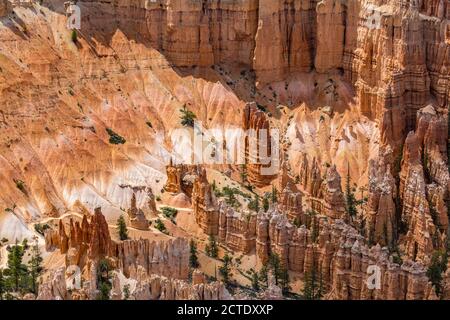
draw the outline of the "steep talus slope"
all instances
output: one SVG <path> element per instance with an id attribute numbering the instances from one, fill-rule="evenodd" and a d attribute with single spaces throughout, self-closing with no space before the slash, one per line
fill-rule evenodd
<path id="1" fill-rule="evenodd" d="M 233 93 L 219 82 L 214 83 L 190 76 L 182 77 L 172 70 L 168 62 L 157 51 L 140 44 L 130 42 L 119 30 L 108 45 L 98 47 L 94 50 L 91 44 L 80 36 L 78 43 L 74 45 L 65 26 L 66 17 L 42 7 L 37 10 L 16 7 L 14 15 L 3 18 L 0 27 L 0 94 L 2 103 L 1 114 L 1 170 L 3 191 L 1 197 L 2 215 L 17 215 L 27 221 L 45 215 L 59 215 L 70 209 L 78 199 L 90 209 L 100 205 L 106 208 L 109 218 L 116 219 L 121 207 L 128 208 L 132 192 L 120 185 L 150 185 L 159 191 L 164 181 L 164 157 L 172 146 L 166 138 L 171 129 L 179 125 L 179 110 L 184 104 L 195 105 L 200 119 L 210 123 L 238 123 L 238 112 L 224 114 L 221 110 L 237 109 L 242 104 Z M 106 128 L 111 128 L 126 139 L 125 145 L 110 144 Z"/>

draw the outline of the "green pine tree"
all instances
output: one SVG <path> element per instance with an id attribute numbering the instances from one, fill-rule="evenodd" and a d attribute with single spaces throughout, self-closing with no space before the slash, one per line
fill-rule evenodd
<path id="1" fill-rule="evenodd" d="M 318 276 L 316 271 L 314 267 L 313 267 L 311 271 L 305 273 L 305 279 L 303 293 L 303 298 L 307 300 L 320 300 L 323 296 L 323 285 L 322 276 L 320 275 Z"/>
<path id="2" fill-rule="evenodd" d="M 180 109 L 181 114 L 180 118 L 181 120 L 181 124 L 184 126 L 194 127 L 194 122 L 196 118 L 196 116 L 193 112 L 188 110 L 186 107 L 186 105 L 184 105 L 182 109 Z"/>
<path id="3" fill-rule="evenodd" d="M 125 220 L 123 215 L 121 215 L 118 220 L 117 223 L 117 228 L 119 233 L 119 237 L 121 241 L 129 239 L 128 238 L 128 232 Z"/>
<path id="4" fill-rule="evenodd" d="M 279 255 L 275 253 L 271 253 L 269 256 L 269 260 L 268 263 L 270 268 L 272 269 L 275 280 L 275 284 L 278 285 L 279 283 L 282 267 L 281 269 L 281 264 L 280 260 Z"/>
<path id="5" fill-rule="evenodd" d="M 123 290 L 124 300 L 128 300 L 130 297 L 130 285 L 128 284 L 126 285 L 125 285 Z"/>
<path id="6" fill-rule="evenodd" d="M 273 186 L 272 189 L 271 196 L 271 200 L 273 204 L 277 203 L 278 201 L 278 192 L 275 186 Z"/>
<path id="7" fill-rule="evenodd" d="M 259 281 L 259 277 L 257 272 L 253 271 L 251 278 L 251 282 L 252 288 L 253 290 L 258 291 L 260 290 Z"/>
<path id="8" fill-rule="evenodd" d="M 269 267 L 267 263 L 263 265 L 259 273 L 259 280 L 266 286 L 268 286 L 268 275 Z"/>
<path id="9" fill-rule="evenodd" d="M 111 280 L 110 271 L 110 267 L 109 263 L 106 259 L 102 259 L 99 263 L 97 269 L 97 283 L 99 290 L 99 292 L 97 296 L 97 300 L 109 300 L 110 298 L 110 292 L 112 287 Z"/>
<path id="10" fill-rule="evenodd" d="M 219 268 L 219 272 L 221 276 L 223 281 L 225 284 L 229 284 L 232 275 L 231 272 L 231 262 L 232 258 L 226 253 L 223 259 L 223 265 Z"/>
<path id="11" fill-rule="evenodd" d="M 209 257 L 216 258 L 218 257 L 218 245 L 216 240 L 214 236 L 210 234 L 209 238 L 209 242 L 206 246 L 205 249 L 206 253 Z"/>
<path id="12" fill-rule="evenodd" d="M 258 195 L 255 195 L 255 198 L 250 201 L 248 205 L 248 207 L 251 211 L 252 210 L 256 212 L 259 212 L 260 208 L 260 200 Z"/>
<path id="13" fill-rule="evenodd" d="M 25 251 L 24 246 L 18 244 L 17 239 L 15 245 L 11 247 L 8 256 L 7 267 L 4 271 L 4 275 L 5 275 L 10 279 L 12 284 L 12 288 L 15 292 L 19 291 L 19 290 L 25 281 L 27 277 L 27 266 L 22 262 Z"/>
<path id="14" fill-rule="evenodd" d="M 3 275 L 3 271 L 4 270 L 0 269 L 0 300 L 3 300 L 3 297 L 7 290 L 6 285 L 6 281 Z"/>
<path id="15" fill-rule="evenodd" d="M 31 282 L 31 292 L 35 294 L 39 293 L 38 292 L 38 285 L 37 281 L 43 269 L 42 267 L 42 263 L 43 259 L 41 256 L 41 254 L 38 243 L 37 238 L 35 238 L 35 242 L 31 250 L 31 258 L 28 264 L 29 273 Z"/>
<path id="16" fill-rule="evenodd" d="M 269 208 L 269 198 L 266 196 L 264 196 L 263 201 L 263 206 L 264 212 L 267 212 Z"/>
<path id="17" fill-rule="evenodd" d="M 431 262 L 428 268 L 427 273 L 428 278 L 429 278 L 436 290 L 436 294 L 439 296 L 441 294 L 443 286 L 442 282 L 443 278 L 443 274 L 447 268 L 447 263 L 448 259 L 447 252 L 442 250 L 443 251 L 435 251 L 432 256 Z"/>
<path id="18" fill-rule="evenodd" d="M 75 43 L 77 43 L 78 39 L 78 35 L 76 30 L 74 28 L 71 33 L 71 40 Z"/>
<path id="19" fill-rule="evenodd" d="M 349 165 L 348 167 L 346 179 L 345 193 L 346 205 L 346 210 L 350 220 L 351 221 L 356 217 L 357 213 L 357 207 L 356 209 L 357 202 L 354 194 L 350 184 L 350 174 Z"/>
<path id="20" fill-rule="evenodd" d="M 190 251 L 189 264 L 190 268 L 198 268 L 200 264 L 199 263 L 197 253 L 197 246 L 193 239 L 191 239 L 190 244 Z"/>
<path id="21" fill-rule="evenodd" d="M 290 290 L 290 281 L 288 271 L 286 268 L 282 268 L 280 271 L 280 281 L 279 279 L 280 284 L 283 294 L 287 294 Z"/>

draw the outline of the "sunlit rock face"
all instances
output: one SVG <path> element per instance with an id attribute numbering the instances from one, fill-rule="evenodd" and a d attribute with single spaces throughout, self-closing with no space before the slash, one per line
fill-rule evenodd
<path id="1" fill-rule="evenodd" d="M 105 258 L 114 267 L 112 298 L 122 298 L 124 283 L 133 284 L 131 295 L 137 299 L 221 299 L 231 297 L 221 282 L 207 282 L 209 260 L 189 277 L 189 239 L 195 240 L 203 263 L 205 244 L 209 236 L 216 236 L 221 250 L 242 255 L 243 267 L 261 268 L 275 253 L 300 288 L 306 271 L 320 271 L 328 299 L 422 299 L 449 298 L 450 272 L 442 271 L 441 291 L 426 275 L 434 254 L 447 249 L 449 220 L 448 113 L 450 93 L 450 3 L 444 0 L 269 0 L 201 1 L 183 0 L 129 1 L 76 1 L 81 11 L 81 30 L 67 30 L 66 1 L 34 1 L 29 4 L 0 0 L 0 240 L 8 244 L 37 236 L 50 269 L 37 299 L 94 299 L 98 291 L 96 281 L 98 264 Z M 263 175 L 262 153 L 271 154 L 271 144 L 252 154 L 247 140 L 243 140 L 244 164 L 206 164 L 193 161 L 194 128 L 183 122 L 183 112 L 190 111 L 205 129 L 265 130 L 281 148 L 275 172 Z M 60 264 L 81 266 L 85 286 L 71 296 L 63 281 L 67 269 Z M 381 290 L 371 290 L 365 285 L 368 265 L 377 265 L 382 269 Z M 125 217 L 131 239 L 122 242 L 116 239 L 116 223 L 121 214 Z M 227 202 L 226 187 L 250 196 L 233 208 Z M 272 283 L 261 296 L 280 298 L 282 290 Z M 160 210 L 162 206 L 173 206 L 177 215 L 170 220 Z M 356 216 L 349 217 L 349 190 L 355 197 Z M 261 199 L 258 210 L 250 210 L 248 200 Z M 4 246 L 0 251 L 0 266 L 8 261 Z M 216 140 L 203 141 L 204 146 L 222 147 Z M 182 155 L 191 160 L 179 164 Z"/>

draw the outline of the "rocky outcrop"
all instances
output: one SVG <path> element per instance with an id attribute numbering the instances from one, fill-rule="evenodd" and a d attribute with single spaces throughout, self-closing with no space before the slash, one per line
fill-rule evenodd
<path id="1" fill-rule="evenodd" d="M 331 218 L 334 219 L 344 218 L 345 212 L 345 203 L 344 194 L 342 191 L 341 182 L 341 178 L 334 165 L 327 170 L 326 177 L 322 187 L 323 189 L 322 193 L 323 197 L 323 204 L 322 209 L 318 212 L 322 213 Z"/>
<path id="2" fill-rule="evenodd" d="M 0 18 L 6 16 L 10 11 L 10 5 L 8 0 L 0 0 Z"/>
<path id="3" fill-rule="evenodd" d="M 448 218 L 448 209 L 446 203 L 449 199 L 450 183 L 450 179 L 448 167 L 448 152 L 447 148 L 448 138 L 448 114 L 447 110 L 442 110 L 438 112 L 430 105 L 418 111 L 417 118 L 418 118 L 416 132 L 419 142 L 422 146 L 422 164 L 424 168 L 425 178 L 427 181 L 427 198 L 429 202 L 435 223 L 441 232 L 446 232 L 449 223 Z"/>
<path id="4" fill-rule="evenodd" d="M 112 285 L 111 292 L 111 299 L 116 300 L 124 299 L 124 288 L 127 284 L 129 288 L 129 300 L 224 300 L 231 299 L 231 296 L 225 287 L 223 283 L 217 282 L 208 283 L 204 282 L 198 283 L 165 277 L 158 274 L 148 274 L 147 270 L 139 265 L 135 273 L 132 277 L 125 277 L 122 272 L 113 270 L 111 280 Z M 94 287 L 90 287 L 91 282 L 96 282 L 96 273 L 89 277 L 83 284 L 82 288 L 78 288 L 74 290 L 68 291 L 66 287 L 66 281 L 65 276 L 66 268 L 63 267 L 51 272 L 50 276 L 39 286 L 39 294 L 36 300 L 80 300 L 95 299 L 98 290 Z"/>
<path id="5" fill-rule="evenodd" d="M 68 233 L 66 233 L 64 225 L 60 221 L 59 230 L 48 230 L 45 235 L 47 251 L 58 248 L 62 254 L 66 254 L 66 266 L 77 265 L 81 268 L 88 267 L 103 258 L 109 258 L 116 267 L 121 269 L 127 275 L 134 274 L 140 265 L 149 273 L 153 273 L 175 278 L 187 279 L 189 270 L 188 264 L 189 250 L 188 240 L 181 238 L 164 241 L 151 241 L 147 239 L 131 240 L 116 242 L 111 239 L 106 221 L 99 208 L 89 220 L 84 215 L 81 225 L 77 222 L 70 220 Z"/>
<path id="6" fill-rule="evenodd" d="M 228 206 L 222 201 L 219 204 L 219 227 L 218 240 L 228 248 L 234 251 L 238 251 L 248 255 L 255 247 L 256 235 L 256 213 L 247 212 L 238 212 L 234 209 Z"/>
<path id="7" fill-rule="evenodd" d="M 345 76 L 355 84 L 361 112 L 371 118 L 378 120 L 381 125 L 381 138 L 382 142 L 396 148 L 400 146 L 407 132 L 413 129 L 415 125 L 415 117 L 417 110 L 425 105 L 429 98 L 430 92 L 437 97 L 440 105 L 448 104 L 448 45 L 443 45 L 445 34 L 444 29 L 445 21 L 418 14 L 419 10 L 414 1 L 399 4 L 394 1 L 366 1 L 352 4 L 349 8 L 355 12 L 348 16 L 359 15 L 361 23 L 356 38 L 352 36 L 352 45 L 346 51 L 344 66 Z M 424 0 L 422 4 L 429 2 Z"/>
<path id="8" fill-rule="evenodd" d="M 422 264 L 407 260 L 401 265 L 394 263 L 387 250 L 378 245 L 368 248 L 363 237 L 353 228 L 338 219 L 333 222 L 329 222 L 323 218 L 319 218 L 318 229 L 309 229 L 304 226 L 297 228 L 288 223 L 282 214 L 275 211 L 258 216 L 259 229 L 257 235 L 257 255 L 263 262 L 267 260 L 268 252 L 277 253 L 282 263 L 290 270 L 302 273 L 313 269 L 320 274 L 329 299 L 426 299 L 430 293 L 426 269 Z M 379 270 L 379 281 L 380 286 L 376 289 L 367 285 L 371 272 L 368 266 L 373 266 Z"/>
<path id="9" fill-rule="evenodd" d="M 446 143 L 445 139 L 448 130 L 446 117 L 440 118 L 432 106 L 427 106 L 419 111 L 417 117 L 417 127 L 415 132 L 411 131 L 405 141 L 400 177 L 400 183 L 399 190 L 403 205 L 402 218 L 403 223 L 407 225 L 406 246 L 408 255 L 413 259 L 428 262 L 434 249 L 444 248 L 448 224 L 447 206 L 443 204 L 448 200 L 449 177 L 447 165 Z"/>
<path id="10" fill-rule="evenodd" d="M 223 283 L 218 282 L 206 283 L 191 283 L 184 280 L 173 279 L 154 274 L 149 275 L 144 268 L 139 267 L 136 274 L 125 281 L 135 284 L 131 286 L 130 295 L 130 300 L 221 300 L 230 299 L 231 297 Z M 113 277 L 113 284 L 112 291 L 116 297 L 123 297 L 123 285 L 120 277 L 115 273 Z"/>
<path id="11" fill-rule="evenodd" d="M 258 258 L 264 263 L 267 261 L 271 253 L 276 253 L 280 258 L 281 263 L 286 267 L 288 263 L 288 252 L 290 237 L 294 227 L 290 222 L 289 224 L 287 217 L 276 208 L 271 208 L 267 213 L 261 212 L 258 214 L 257 221 L 257 229 L 256 250 Z"/>
<path id="12" fill-rule="evenodd" d="M 433 250 L 433 236 L 437 231 L 431 215 L 429 204 L 426 195 L 426 185 L 423 168 L 421 162 L 421 150 L 419 142 L 415 133 L 411 131 L 406 139 L 403 156 L 402 169 L 400 173 L 400 185 L 399 192 L 403 203 L 402 220 L 407 226 L 407 252 L 410 257 L 415 260 L 427 261 Z"/>
<path id="13" fill-rule="evenodd" d="M 345 41 L 345 4 L 340 0 L 322 0 L 317 3 L 316 11 L 317 13 L 317 45 L 315 61 L 315 67 L 318 73 L 323 73 L 328 72 L 333 70 L 342 69 L 342 64 Z"/>
<path id="14" fill-rule="evenodd" d="M 243 128 L 248 134 L 245 138 L 245 157 L 247 172 L 247 178 L 248 182 L 259 187 L 267 185 L 278 175 L 279 160 L 276 154 L 272 155 L 272 143 L 278 143 L 278 141 L 272 141 L 273 138 L 271 133 L 270 122 L 266 114 L 262 111 L 258 109 L 256 103 L 247 103 L 243 112 Z M 252 137 L 250 133 L 254 134 Z"/>
<path id="15" fill-rule="evenodd" d="M 385 161 L 392 152 L 388 151 L 389 152 L 380 158 L 379 163 L 372 161 L 370 163 L 368 193 L 365 218 L 366 220 L 365 229 L 365 233 L 370 241 L 374 243 L 378 243 L 383 246 L 388 246 L 392 247 L 397 237 L 397 225 L 396 206 L 395 202 L 397 191 L 395 180 L 392 175 L 390 165 Z"/>
<path id="16" fill-rule="evenodd" d="M 196 222 L 205 233 L 209 235 L 217 235 L 219 226 L 219 214 L 215 197 L 211 186 L 207 180 L 205 168 L 197 168 L 197 175 L 194 181 L 192 196 L 192 202 L 193 210 Z"/>
<path id="17" fill-rule="evenodd" d="M 164 187 L 164 190 L 168 192 L 175 193 L 173 194 L 180 193 L 182 190 L 182 183 L 183 167 L 181 166 L 174 166 L 172 160 L 171 160 L 169 165 L 166 166 L 166 171 L 167 179 L 166 183 Z"/>
<path id="18" fill-rule="evenodd" d="M 189 274 L 189 248 L 188 241 L 183 238 L 176 238 L 176 239 L 165 241 L 149 241 L 148 239 L 130 240 L 124 241 L 116 244 L 112 257 L 116 258 L 118 267 L 127 276 L 134 277 L 140 266 L 149 274 L 156 274 L 172 278 L 183 279 L 187 279 Z"/>
<path id="19" fill-rule="evenodd" d="M 133 193 L 130 207 L 127 211 L 127 218 L 129 225 L 133 228 L 139 229 L 142 230 L 148 230 L 149 226 L 149 222 L 146 217 L 142 209 L 136 207 L 136 197 L 135 193 Z M 156 206 L 153 199 L 153 201 L 152 206 L 156 208 Z"/>
<path id="20" fill-rule="evenodd" d="M 51 271 L 48 277 L 39 287 L 39 291 L 38 295 L 36 299 L 39 300 L 62 300 L 67 299 L 68 295 L 66 284 L 65 268 L 63 267 Z"/>
<path id="21" fill-rule="evenodd" d="M 254 37 L 255 43 L 253 58 L 253 68 L 256 73 L 258 82 L 262 84 L 274 81 L 280 81 L 284 79 L 289 72 L 307 72 L 312 68 L 314 57 L 312 53 L 314 48 L 313 40 L 316 33 L 315 27 L 316 23 L 315 18 L 315 1 L 287 1 L 271 1 L 259 2 L 258 19 L 258 26 Z"/>
<path id="22" fill-rule="evenodd" d="M 283 212 L 287 215 L 288 219 L 292 222 L 296 221 L 304 224 L 303 214 L 302 201 L 302 195 L 295 187 L 292 182 L 288 182 L 285 187 L 282 191 L 280 200 L 281 210 Z"/>
<path id="23" fill-rule="evenodd" d="M 320 198 L 321 196 L 322 177 L 320 167 L 318 161 L 315 159 L 313 159 L 311 165 L 310 165 L 306 154 L 304 154 L 301 164 L 299 174 L 300 182 L 303 188 L 303 190 L 311 196 L 316 198 Z"/>

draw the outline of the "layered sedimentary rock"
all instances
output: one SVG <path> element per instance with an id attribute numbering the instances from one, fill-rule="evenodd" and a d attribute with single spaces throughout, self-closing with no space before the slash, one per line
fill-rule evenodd
<path id="1" fill-rule="evenodd" d="M 338 219 L 331 223 L 322 218 L 319 223 L 319 230 L 308 229 L 304 226 L 297 228 L 291 225 L 282 214 L 273 211 L 258 217 L 259 228 L 257 235 L 257 257 L 263 261 L 267 261 L 268 252 L 277 253 L 280 257 L 281 262 L 291 270 L 304 273 L 313 269 L 320 274 L 327 292 L 327 297 L 331 299 L 426 299 L 431 292 L 424 265 L 407 260 L 401 266 L 393 262 L 389 255 L 387 248 L 382 248 L 378 245 L 370 248 L 366 245 L 363 237 L 353 228 Z M 380 287 L 376 289 L 367 285 L 371 272 L 368 266 L 376 266 L 380 273 Z"/>
<path id="2" fill-rule="evenodd" d="M 259 187 L 267 185 L 275 178 L 279 170 L 279 159 L 278 155 L 273 153 L 279 141 L 275 141 L 270 128 L 270 122 L 266 114 L 257 107 L 256 103 L 248 103 L 243 111 L 243 128 L 248 134 L 245 138 L 245 157 L 247 172 L 247 178 L 248 182 Z"/>
<path id="3" fill-rule="evenodd" d="M 268 260 L 270 253 L 274 253 L 278 254 L 283 265 L 287 266 L 288 260 L 288 250 L 291 232 L 295 228 L 292 224 L 288 222 L 287 216 L 283 214 L 276 208 L 272 208 L 267 212 L 260 212 L 257 217 L 257 228 L 256 233 L 257 237 L 256 242 L 256 252 L 259 259 L 264 263 Z"/>
<path id="4" fill-rule="evenodd" d="M 305 201 L 311 210 L 318 213 L 323 214 L 333 219 L 345 218 L 345 203 L 344 194 L 342 191 L 341 178 L 334 165 L 333 165 L 326 169 L 325 176 L 322 177 L 320 168 L 318 163 L 314 158 L 311 166 L 308 165 L 308 161 L 305 155 L 300 170 L 300 180 L 302 187 L 305 192 L 304 197 Z"/>
<path id="5" fill-rule="evenodd" d="M 448 218 L 448 208 L 446 204 L 449 199 L 450 185 L 450 176 L 448 166 L 448 110 L 442 110 L 438 113 L 432 106 L 428 106 L 418 111 L 417 118 L 418 118 L 416 131 L 419 141 L 422 145 L 422 159 L 425 175 L 427 182 L 427 197 L 434 217 L 434 221 L 436 225 L 442 232 L 446 232 L 449 223 Z"/>
<path id="6" fill-rule="evenodd" d="M 172 278 L 181 279 L 187 279 L 189 272 L 189 248 L 188 241 L 182 237 L 167 241 L 151 241 L 147 239 L 129 240 L 117 243 L 112 256 L 117 258 L 118 267 L 128 276 L 134 276 L 141 266 L 148 274 L 156 274 Z"/>
<path id="7" fill-rule="evenodd" d="M 131 277 L 125 278 L 121 273 L 116 271 L 112 272 L 111 281 L 112 285 L 110 297 L 113 300 L 121 300 L 125 298 L 123 290 L 125 284 L 129 286 L 128 300 L 221 300 L 230 299 L 231 296 L 225 287 L 223 283 L 218 282 L 206 283 L 191 283 L 185 280 L 175 279 L 162 276 L 158 274 L 148 274 L 147 270 L 140 265 L 135 274 Z M 36 300 L 63 300 L 67 299 L 78 300 L 83 300 L 95 298 L 98 293 L 95 283 L 92 287 L 84 285 L 92 282 L 96 282 L 95 273 L 83 284 L 83 287 L 72 291 L 67 290 L 65 273 L 67 269 L 63 267 L 51 272 L 49 276 L 39 287 L 39 293 Z"/>
<path id="8" fill-rule="evenodd" d="M 408 227 L 406 242 L 408 255 L 413 259 L 428 261 L 434 249 L 444 248 L 448 223 L 446 203 L 448 196 L 449 178 L 447 166 L 446 143 L 445 139 L 447 131 L 446 118 L 440 119 L 432 107 L 428 106 L 418 112 L 417 128 L 415 132 L 411 131 L 406 139 L 403 156 L 399 190 L 403 205 L 402 220 Z"/>
<path id="9" fill-rule="evenodd" d="M 64 254 L 66 254 L 66 266 L 77 265 L 81 267 L 88 266 L 94 262 L 104 258 L 112 259 L 116 267 L 120 268 L 127 275 L 134 274 L 140 265 L 149 273 L 154 273 L 175 278 L 186 279 L 188 276 L 188 256 L 189 246 L 187 240 L 183 238 L 165 241 L 149 241 L 148 239 L 130 240 L 122 241 L 117 243 L 111 239 L 106 221 L 99 208 L 97 209 L 89 222 L 85 215 L 81 224 L 70 219 L 68 234 L 66 233 L 64 225 L 60 221 L 59 230 L 48 230 L 45 235 L 46 245 L 47 252 L 57 248 Z"/>
<path id="10" fill-rule="evenodd" d="M 130 207 L 127 211 L 127 218 L 130 226 L 137 229 L 143 230 L 147 230 L 149 227 L 149 222 L 146 217 L 142 209 L 136 207 L 136 197 L 135 193 L 133 193 Z M 154 200 L 151 206 L 155 207 L 155 205 Z"/>
<path id="11" fill-rule="evenodd" d="M 166 170 L 167 180 L 165 185 L 164 188 L 165 191 L 173 193 L 178 193 L 182 191 L 182 183 L 183 167 L 181 166 L 174 166 L 172 162 L 172 160 L 169 165 L 166 166 Z"/>
<path id="12" fill-rule="evenodd" d="M 313 159 L 311 165 L 310 165 L 306 154 L 304 154 L 302 162 L 300 168 L 299 176 L 301 184 L 303 188 L 307 193 L 313 197 L 319 198 L 322 196 L 321 191 L 322 181 L 322 177 L 320 167 L 318 161 L 315 159 Z"/>
<path id="13" fill-rule="evenodd" d="M 397 148 L 408 131 L 414 128 L 416 111 L 427 103 L 431 91 L 438 98 L 440 106 L 448 103 L 448 65 L 449 61 L 448 46 L 443 44 L 445 36 L 444 27 L 445 21 L 421 15 L 414 1 L 401 3 L 393 1 L 380 1 L 388 4 L 372 1 L 365 1 L 359 8 L 355 3 L 353 9 L 360 12 L 361 21 L 356 42 L 355 50 L 349 50 L 344 65 L 345 74 L 355 85 L 362 113 L 379 121 L 381 125 L 381 139 L 383 143 L 388 143 Z"/>
<path id="14" fill-rule="evenodd" d="M 308 72 L 312 67 L 314 58 L 313 54 L 316 31 L 315 26 L 316 24 L 315 13 L 316 0 L 296 1 L 286 0 L 288 1 L 271 1 L 259 2 L 258 19 L 258 27 L 254 36 L 255 42 L 253 61 L 253 67 L 257 75 L 257 79 L 261 84 L 276 81 L 280 81 L 284 79 L 286 75 L 292 72 Z"/>
<path id="15" fill-rule="evenodd" d="M 315 67 L 318 73 L 322 73 L 342 68 L 343 53 L 345 44 L 345 3 L 340 0 L 322 0 L 317 3 L 316 11 L 317 15 L 317 45 L 315 61 Z"/>
<path id="16" fill-rule="evenodd" d="M 415 133 L 411 131 L 406 139 L 403 156 L 402 169 L 400 173 L 400 185 L 399 192 L 403 203 L 402 220 L 408 227 L 407 238 L 407 253 L 411 258 L 426 261 L 433 249 L 433 235 L 437 231 L 431 215 L 428 201 L 426 195 L 426 185 L 423 168 L 421 161 L 421 151 L 419 142 Z"/>
<path id="17" fill-rule="evenodd" d="M 140 267 L 137 271 L 136 275 L 127 280 L 135 281 L 136 284 L 130 293 L 130 299 L 135 300 L 221 300 L 230 299 L 231 297 L 223 283 L 218 282 L 208 283 L 192 283 L 182 280 L 168 278 L 154 274 L 148 275 L 145 269 Z M 121 299 L 123 295 L 123 291 L 120 279 L 117 274 L 114 274 L 112 282 L 112 290 L 113 299 Z"/>
<path id="18" fill-rule="evenodd" d="M 219 226 L 219 214 L 215 197 L 211 186 L 207 180 L 205 169 L 198 167 L 197 175 L 194 182 L 192 194 L 192 202 L 195 219 L 197 223 L 204 232 L 209 235 L 217 235 Z"/>
<path id="19" fill-rule="evenodd" d="M 303 214 L 302 201 L 302 195 L 295 187 L 291 182 L 288 182 L 285 187 L 282 191 L 280 199 L 281 210 L 286 213 L 289 220 L 293 222 L 296 221 L 304 224 Z"/>
<path id="20" fill-rule="evenodd" d="M 340 174 L 337 171 L 335 166 L 331 166 L 327 171 L 326 177 L 322 187 L 323 189 L 322 193 L 323 197 L 323 204 L 322 208 L 319 212 L 324 214 L 329 217 L 333 219 L 338 219 L 343 217 L 345 213 L 345 205 L 344 194 L 342 191 Z"/>
<path id="21" fill-rule="evenodd" d="M 384 246 L 392 246 L 394 242 L 397 232 L 397 222 L 395 201 L 397 192 L 396 188 L 395 181 L 392 175 L 390 165 L 385 163 L 384 160 L 387 155 L 380 158 L 380 163 L 370 162 L 370 177 L 368 191 L 368 197 L 366 209 L 366 222 L 365 229 L 369 240 Z"/>
<path id="22" fill-rule="evenodd" d="M 0 18 L 7 15 L 9 13 L 10 9 L 9 1 L 7 0 L 0 0 Z"/>
<path id="23" fill-rule="evenodd" d="M 36 300 L 62 300 L 67 298 L 67 290 L 66 283 L 65 268 L 63 267 L 52 271 L 46 280 L 39 287 L 39 293 Z"/>
<path id="24" fill-rule="evenodd" d="M 219 227 L 218 240 L 228 248 L 234 251 L 238 251 L 248 255 L 255 247 L 256 235 L 256 214 L 249 212 L 238 212 L 234 209 L 228 206 L 222 201 L 219 204 Z"/>

